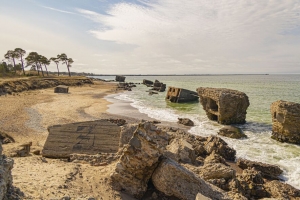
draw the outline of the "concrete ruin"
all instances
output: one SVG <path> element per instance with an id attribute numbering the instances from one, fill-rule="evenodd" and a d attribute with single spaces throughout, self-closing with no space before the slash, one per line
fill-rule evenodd
<path id="1" fill-rule="evenodd" d="M 221 124 L 242 124 L 246 122 L 246 116 L 247 112 L 246 111 L 249 105 L 250 105 L 248 97 L 245 93 L 235 90 L 220 88 L 207 88 L 201 87 L 197 89 L 197 91 L 200 98 L 200 102 L 206 112 L 207 117 L 211 120 L 216 121 Z"/>
<path id="2" fill-rule="evenodd" d="M 12 187 L 12 181 L 13 183 L 12 177 L 12 173 L 11 173 L 13 166 L 14 162 L 13 159 L 9 158 L 2 154 L 2 145 L 0 141 L 0 199 L 10 199 L 8 196 L 10 187 Z"/>
<path id="3" fill-rule="evenodd" d="M 121 82 L 125 82 L 125 78 L 127 78 L 125 76 L 121 76 L 117 75 L 115 78 L 116 81 Z"/>
<path id="4" fill-rule="evenodd" d="M 147 80 L 148 79 L 143 79 L 143 84 L 148 86 L 152 86 L 153 85 L 153 81 Z"/>
<path id="5" fill-rule="evenodd" d="M 77 153 L 78 154 L 87 154 L 92 155 L 100 153 L 116 153 L 119 147 L 120 127 L 114 123 L 104 119 L 102 120 L 90 121 L 84 122 L 74 123 L 62 125 L 55 125 L 48 128 L 49 134 L 41 154 L 45 157 L 54 158 L 69 158 L 71 154 Z"/>
<path id="6" fill-rule="evenodd" d="M 181 103 L 186 102 L 197 101 L 198 99 L 198 94 L 196 92 L 180 88 L 172 87 L 168 87 L 167 95 L 166 96 L 166 100 L 168 100 L 174 103 Z"/>
<path id="7" fill-rule="evenodd" d="M 300 144 L 300 104 L 296 103 L 279 100 L 279 101 L 274 102 L 271 104 L 272 124 L 272 138 L 281 142 L 285 142 L 297 144 Z"/>
<path id="8" fill-rule="evenodd" d="M 59 85 L 54 88 L 54 93 L 68 93 L 69 89 L 69 87 L 64 85 Z"/>
<path id="9" fill-rule="evenodd" d="M 153 86 L 152 90 L 155 90 L 160 92 L 164 92 L 166 88 L 166 84 L 164 84 L 161 82 L 157 80 L 155 80 L 154 84 L 153 82 Z"/>

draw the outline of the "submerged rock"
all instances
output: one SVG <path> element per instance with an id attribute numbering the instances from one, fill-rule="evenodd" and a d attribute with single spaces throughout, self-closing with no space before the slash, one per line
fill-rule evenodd
<path id="1" fill-rule="evenodd" d="M 186 126 L 194 126 L 194 122 L 191 120 L 187 118 L 178 118 L 178 123 L 181 124 L 185 125 Z"/>
<path id="2" fill-rule="evenodd" d="M 238 139 L 242 138 L 246 138 L 247 137 L 240 128 L 232 126 L 226 126 L 222 128 L 221 128 L 218 133 L 218 134 L 226 137 Z"/>
<path id="3" fill-rule="evenodd" d="M 300 104 L 291 102 L 284 101 L 280 100 L 275 102 L 271 104 L 272 124 L 272 138 L 281 142 L 285 142 L 297 144 L 300 144 Z"/>

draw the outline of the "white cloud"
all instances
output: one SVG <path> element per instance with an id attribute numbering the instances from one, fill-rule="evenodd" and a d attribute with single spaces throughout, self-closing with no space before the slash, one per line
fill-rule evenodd
<path id="1" fill-rule="evenodd" d="M 146 6 L 129 3 L 117 3 L 105 15 L 82 9 L 76 10 L 80 13 L 99 24 L 99 29 L 90 30 L 91 34 L 101 40 L 113 41 L 119 44 L 130 44 L 136 46 L 135 50 L 120 53 L 108 54 L 104 57 L 107 65 L 118 66 L 132 66 L 129 70 L 135 70 L 134 66 L 138 66 L 142 63 L 145 72 L 154 73 L 150 67 L 158 66 L 158 73 L 173 73 L 174 65 L 185 68 L 185 73 L 247 73 L 284 72 L 284 66 L 288 63 L 293 66 L 300 64 L 300 25 L 300 1 L 288 0 L 256 1 L 240 0 L 221 0 L 217 1 L 201 0 L 176 1 L 172 0 L 158 0 L 153 3 L 149 1 L 142 1 Z M 269 69 L 266 65 L 274 66 Z"/>
<path id="2" fill-rule="evenodd" d="M 41 6 L 41 7 L 55 11 L 68 14 L 75 14 L 77 13 L 67 11 L 54 8 L 46 6 Z"/>

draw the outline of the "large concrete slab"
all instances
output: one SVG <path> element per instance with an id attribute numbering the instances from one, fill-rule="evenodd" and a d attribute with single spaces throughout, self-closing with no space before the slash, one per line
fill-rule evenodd
<path id="1" fill-rule="evenodd" d="M 119 126 L 106 120 L 97 120 L 95 121 L 91 121 L 74 123 L 70 124 L 60 125 L 55 125 L 48 128 L 49 134 L 43 149 L 42 154 L 44 157 L 59 158 L 69 158 L 71 154 L 75 153 L 82 154 L 86 154 L 93 155 L 99 153 L 117 153 L 119 145 L 120 130 Z"/>

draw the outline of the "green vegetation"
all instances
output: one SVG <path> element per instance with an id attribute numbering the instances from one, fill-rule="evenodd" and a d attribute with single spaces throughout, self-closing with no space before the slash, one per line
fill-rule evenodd
<path id="1" fill-rule="evenodd" d="M 60 75 L 59 68 L 59 63 L 66 64 L 68 71 L 68 75 L 71 76 L 70 68 L 73 62 L 74 62 L 72 58 L 68 58 L 66 54 L 64 53 L 57 55 L 57 57 L 52 57 L 49 59 L 46 57 L 37 53 L 38 52 L 30 52 L 25 58 L 26 52 L 26 51 L 20 48 L 16 48 L 15 50 L 8 50 L 6 54 L 5 53 L 4 58 L 0 63 L 0 74 L 2 74 L 2 78 L 4 76 L 13 76 L 17 75 L 18 70 L 20 74 L 21 70 L 22 71 L 24 76 L 25 75 L 29 75 L 29 73 L 25 74 L 25 68 L 30 67 L 30 71 L 37 71 L 37 75 L 39 76 L 41 71 L 41 73 L 44 78 L 44 72 L 43 68 L 44 66 L 47 76 L 50 74 L 47 68 L 50 65 L 51 61 L 55 63 L 57 67 L 57 73 L 58 77 Z"/>

